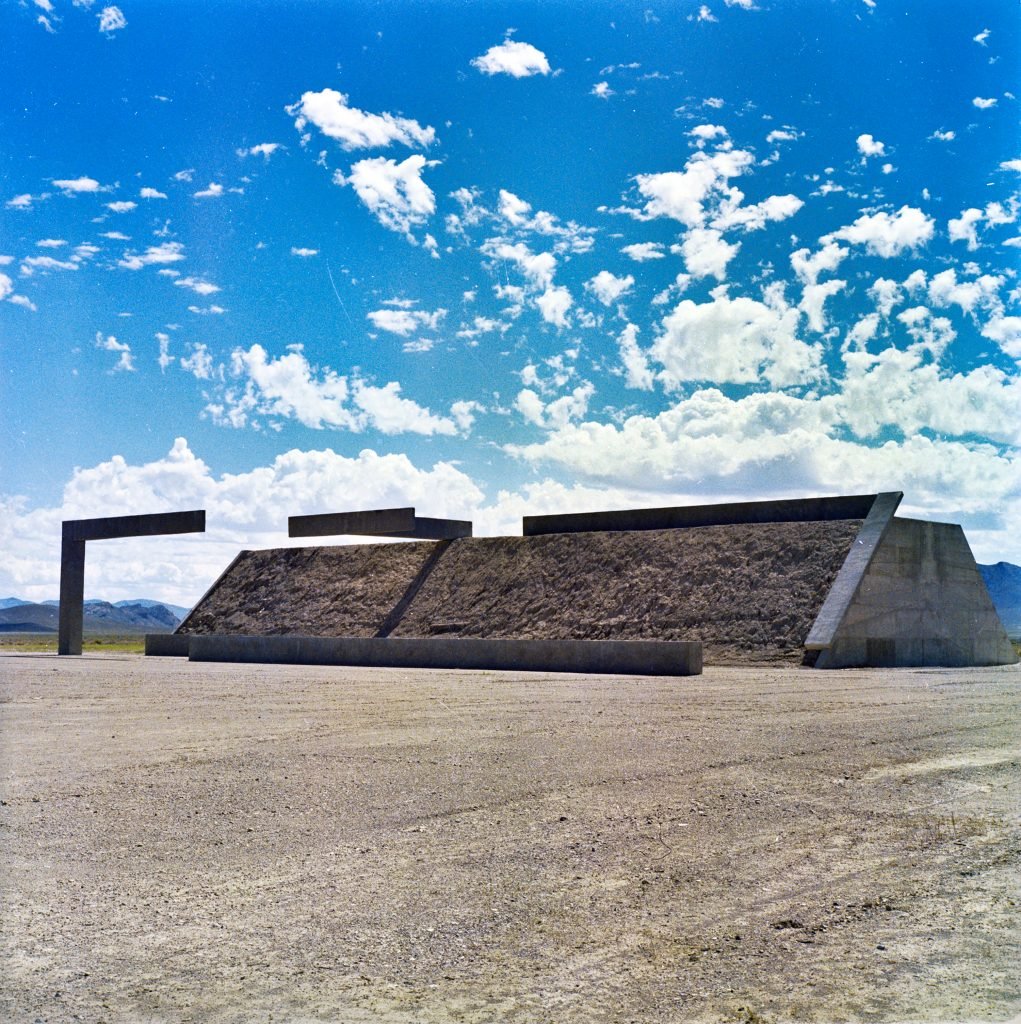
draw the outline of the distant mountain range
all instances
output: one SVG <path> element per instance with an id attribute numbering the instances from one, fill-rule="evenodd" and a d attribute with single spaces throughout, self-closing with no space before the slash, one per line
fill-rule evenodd
<path id="1" fill-rule="evenodd" d="M 173 631 L 190 609 L 146 599 L 113 603 L 91 599 L 85 602 L 83 622 L 84 632 L 89 634 L 154 633 L 167 633 Z M 0 599 L 0 633 L 26 632 L 31 633 L 49 633 L 57 631 L 59 616 L 57 601 L 34 603 L 15 598 Z"/>
<path id="2" fill-rule="evenodd" d="M 1001 562 L 991 565 L 978 565 L 1008 636 L 1015 640 L 1021 638 L 1021 567 L 1007 562 Z"/>

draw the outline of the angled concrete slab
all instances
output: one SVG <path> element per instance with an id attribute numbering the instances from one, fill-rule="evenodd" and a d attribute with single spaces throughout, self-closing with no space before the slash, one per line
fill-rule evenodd
<path id="1" fill-rule="evenodd" d="M 80 655 L 82 650 L 85 552 L 87 541 L 196 532 L 205 532 L 205 510 L 190 510 L 181 512 L 109 517 L 63 521 L 62 528 L 60 597 L 58 632 L 58 655 Z"/>
<path id="2" fill-rule="evenodd" d="M 730 525 L 865 519 L 875 502 L 876 494 L 753 502 L 624 510 L 523 517 L 523 536 L 532 536 L 559 533 L 604 532 L 671 529 Z"/>
<path id="3" fill-rule="evenodd" d="M 288 536 L 294 538 L 349 535 L 390 537 L 426 540 L 447 540 L 472 536 L 472 523 L 468 521 L 441 519 L 417 516 L 414 507 L 291 516 L 288 520 Z"/>

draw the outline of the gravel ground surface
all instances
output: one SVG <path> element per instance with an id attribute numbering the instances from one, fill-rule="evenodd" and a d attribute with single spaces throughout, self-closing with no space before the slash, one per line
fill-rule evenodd
<path id="1" fill-rule="evenodd" d="M 74 658 L 0 655 L 0 1020 L 7 1022 L 476 1022 L 556 1022 L 1003 1021 L 1021 1012 L 1020 771 L 1019 669 L 815 671 L 786 667 L 719 667 L 685 679 L 213 665 L 123 655 Z"/>

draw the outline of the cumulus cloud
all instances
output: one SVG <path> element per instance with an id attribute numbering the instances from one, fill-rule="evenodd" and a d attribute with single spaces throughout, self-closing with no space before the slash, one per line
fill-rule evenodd
<path id="1" fill-rule="evenodd" d="M 725 241 L 720 231 L 710 228 L 695 228 L 686 233 L 684 240 L 678 248 L 685 262 L 685 266 L 689 275 L 694 278 L 713 276 L 720 281 L 726 279 L 726 267 L 740 249 L 740 243 L 729 243 Z"/>
<path id="2" fill-rule="evenodd" d="M 401 385 L 394 381 L 378 387 L 356 376 L 349 378 L 330 369 L 313 367 L 306 358 L 301 345 L 291 345 L 285 355 L 274 358 L 260 345 L 256 344 L 247 349 L 236 348 L 232 354 L 230 372 L 235 384 L 228 384 L 214 402 L 207 405 L 207 413 L 216 423 L 239 428 L 253 424 L 253 418 L 259 416 L 278 421 L 293 419 L 312 429 L 328 428 L 359 432 L 372 428 L 386 434 L 412 433 L 453 435 L 459 431 L 453 419 L 436 415 L 401 394 Z"/>
<path id="3" fill-rule="evenodd" d="M 205 189 L 193 193 L 194 198 L 215 198 L 224 195 L 224 187 L 220 184 L 211 182 Z"/>
<path id="4" fill-rule="evenodd" d="M 168 195 L 152 187 L 144 187 L 140 189 L 140 197 L 146 199 L 167 199 Z"/>
<path id="5" fill-rule="evenodd" d="M 537 75 L 548 75 L 551 70 L 546 55 L 531 44 L 508 39 L 501 44 L 492 47 L 484 54 L 473 59 L 471 63 L 480 72 L 487 75 L 506 74 L 516 78 L 522 78 Z"/>
<path id="6" fill-rule="evenodd" d="M 283 147 L 280 143 L 262 143 L 246 148 L 240 148 L 236 150 L 237 157 L 243 158 L 250 156 L 262 156 L 267 162 L 273 154 Z"/>
<path id="7" fill-rule="evenodd" d="M 848 249 L 840 246 L 834 242 L 830 242 L 813 254 L 806 248 L 797 249 L 790 257 L 791 265 L 799 279 L 806 285 L 815 285 L 821 273 L 835 271 L 848 253 Z"/>
<path id="8" fill-rule="evenodd" d="M 610 87 L 608 82 L 604 81 L 600 81 L 594 85 L 591 90 L 591 94 L 603 99 L 608 99 L 615 94 L 614 90 Z"/>
<path id="9" fill-rule="evenodd" d="M 305 92 L 298 102 L 286 108 L 287 113 L 295 118 L 295 128 L 303 133 L 310 122 L 325 135 L 337 141 L 345 151 L 372 148 L 384 148 L 396 143 L 411 147 L 419 146 L 428 147 L 435 139 L 435 130 L 428 126 L 424 127 L 415 120 L 393 115 L 389 113 L 373 114 L 348 105 L 348 96 L 333 89 L 327 88 L 317 92 Z"/>
<path id="10" fill-rule="evenodd" d="M 348 176 L 335 175 L 336 184 L 351 186 L 360 200 L 384 227 L 403 234 L 413 242 L 412 228 L 423 225 L 435 211 L 435 195 L 422 178 L 422 171 L 433 164 L 420 155 L 413 154 L 400 163 L 382 157 L 362 160 L 354 164 Z"/>
<path id="11" fill-rule="evenodd" d="M 648 355 L 640 347 L 637 340 L 640 328 L 632 323 L 628 323 L 618 338 L 618 346 L 622 365 L 624 369 L 627 386 L 632 389 L 651 391 L 654 386 L 654 375 L 649 364 Z"/>
<path id="12" fill-rule="evenodd" d="M 886 258 L 898 256 L 910 249 L 915 249 L 929 241 L 934 235 L 934 221 L 921 210 L 904 205 L 894 215 L 883 211 L 872 214 L 864 214 L 851 224 L 822 238 L 821 242 L 825 245 L 835 240 L 843 240 L 855 245 L 864 245 L 870 254 Z"/>
<path id="13" fill-rule="evenodd" d="M 197 278 L 192 276 L 187 276 L 174 281 L 175 286 L 189 289 L 200 295 L 205 296 L 217 293 L 222 290 L 220 287 L 201 278 Z"/>
<path id="14" fill-rule="evenodd" d="M 127 25 L 127 21 L 123 13 L 119 7 L 115 6 L 107 6 L 102 9 L 98 16 L 99 24 L 99 31 L 106 34 L 111 35 L 115 32 L 124 29 Z"/>
<path id="15" fill-rule="evenodd" d="M 586 289 L 592 292 L 604 305 L 609 306 L 632 289 L 636 279 L 631 275 L 619 277 L 606 270 L 602 270 L 585 284 Z"/>
<path id="16" fill-rule="evenodd" d="M 57 179 L 52 181 L 53 186 L 59 189 L 66 195 L 70 195 L 88 193 L 94 193 L 102 191 L 102 187 L 98 181 L 90 177 L 84 177 L 74 178 L 76 179 Z"/>
<path id="17" fill-rule="evenodd" d="M 142 254 L 126 252 L 123 257 L 118 263 L 120 267 L 131 270 L 138 270 L 149 265 L 163 265 L 178 262 L 185 259 L 183 244 L 178 242 L 167 242 L 155 246 L 151 246 Z"/>
<path id="18" fill-rule="evenodd" d="M 975 97 L 972 101 L 973 106 L 983 110 L 992 108 L 996 106 L 998 101 L 997 98 L 991 98 Z"/>
<path id="19" fill-rule="evenodd" d="M 703 303 L 683 299 L 662 321 L 662 331 L 655 339 L 650 352 L 650 357 L 664 367 L 657 375 L 668 390 L 675 390 L 690 381 L 707 381 L 715 383 L 752 384 L 765 380 L 774 388 L 802 385 L 820 380 L 824 375 L 821 365 L 821 350 L 800 340 L 797 334 L 799 312 L 785 303 L 777 293 L 770 293 L 768 303 L 742 297 L 730 299 L 724 285 L 713 290 L 711 302 Z"/>
<path id="20" fill-rule="evenodd" d="M 137 208 L 137 203 L 130 201 L 113 201 L 104 205 L 114 213 L 125 213 L 130 212 Z"/>
<path id="21" fill-rule="evenodd" d="M 114 373 L 120 371 L 135 372 L 136 368 L 134 364 L 134 358 L 129 344 L 118 341 L 115 336 L 111 335 L 104 337 L 101 332 L 97 332 L 95 338 L 95 346 L 105 351 L 118 353 L 119 357 L 117 362 L 109 372 Z"/>
<path id="22" fill-rule="evenodd" d="M 568 312 L 573 304 L 573 299 L 568 288 L 564 286 L 549 285 L 543 293 L 536 298 L 535 303 L 545 321 L 561 328 L 568 326 Z"/>
<path id="23" fill-rule="evenodd" d="M 862 134 L 857 137 L 856 143 L 858 151 L 862 156 L 863 165 L 869 157 L 880 156 L 886 156 L 885 144 L 881 141 L 877 140 L 870 134 Z"/>
<path id="24" fill-rule="evenodd" d="M 303 258 L 310 258 L 318 255 L 319 250 L 317 249 L 302 247 L 291 247 L 291 255 Z"/>
<path id="25" fill-rule="evenodd" d="M 386 308 L 368 312 L 367 317 L 375 328 L 404 337 L 408 336 L 422 329 L 434 331 L 438 329 L 441 321 L 447 315 L 447 310 L 442 308 L 430 313 L 425 311 L 406 308 Z"/>
<path id="26" fill-rule="evenodd" d="M 663 247 L 660 243 L 652 242 L 644 242 L 642 243 L 636 243 L 622 247 L 620 251 L 631 259 L 636 262 L 643 262 L 665 258 Z"/>
<path id="27" fill-rule="evenodd" d="M 573 421 L 581 419 L 587 413 L 589 401 L 596 390 L 591 383 L 585 382 L 575 388 L 568 394 L 547 403 L 537 394 L 529 389 L 521 390 L 515 401 L 515 408 L 527 422 L 548 430 L 559 430 Z"/>

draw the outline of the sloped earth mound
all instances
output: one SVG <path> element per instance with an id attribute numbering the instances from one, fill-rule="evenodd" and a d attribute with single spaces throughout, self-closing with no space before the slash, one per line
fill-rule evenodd
<path id="1" fill-rule="evenodd" d="M 244 552 L 177 631 L 260 635 L 375 636 L 384 627 L 394 637 L 454 636 L 535 639 L 629 639 L 702 640 L 706 662 L 799 661 L 802 645 L 861 524 L 851 521 L 761 524 L 670 530 L 465 539 L 448 543 L 393 543 Z M 393 608 L 409 596 L 413 598 L 396 621 Z"/>

